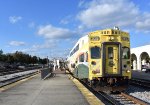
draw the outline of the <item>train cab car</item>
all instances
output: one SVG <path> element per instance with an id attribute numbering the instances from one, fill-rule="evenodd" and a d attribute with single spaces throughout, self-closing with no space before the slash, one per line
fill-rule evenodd
<path id="1" fill-rule="evenodd" d="M 128 80 L 131 78 L 131 74 L 130 53 L 130 42 L 129 33 L 119 30 L 119 28 L 114 28 L 116 29 L 111 29 L 99 30 L 92 32 L 91 32 L 87 35 L 79 39 L 78 41 L 70 52 L 70 54 L 68 58 L 68 66 L 70 71 L 72 72 L 75 77 L 80 79 L 85 80 L 92 86 L 94 86 L 97 90 L 100 89 L 106 89 L 107 86 L 110 90 L 118 89 L 116 87 L 121 90 L 125 89 L 128 84 Z"/>

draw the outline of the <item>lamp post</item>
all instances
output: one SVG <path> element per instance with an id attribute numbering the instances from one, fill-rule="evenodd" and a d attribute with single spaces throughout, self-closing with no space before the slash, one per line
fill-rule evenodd
<path id="1" fill-rule="evenodd" d="M 48 55 L 47 57 L 47 65 L 49 69 L 49 64 Z"/>

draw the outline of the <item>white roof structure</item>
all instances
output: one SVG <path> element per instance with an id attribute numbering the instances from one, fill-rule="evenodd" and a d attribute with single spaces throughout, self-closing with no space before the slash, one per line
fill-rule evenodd
<path id="1" fill-rule="evenodd" d="M 149 67 L 150 55 L 150 45 L 144 45 L 146 46 L 142 46 L 134 48 L 131 49 L 131 58 L 133 66 L 133 70 L 141 70 L 142 69 L 142 65 L 148 65 Z"/>

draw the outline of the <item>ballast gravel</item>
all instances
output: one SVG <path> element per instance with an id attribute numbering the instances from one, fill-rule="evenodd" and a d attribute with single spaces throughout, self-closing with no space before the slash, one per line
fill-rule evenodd
<path id="1" fill-rule="evenodd" d="M 127 93 L 133 96 L 146 102 L 150 103 L 150 91 L 148 90 L 147 90 L 140 88 L 132 86 L 128 86 L 130 87 L 126 90 Z"/>

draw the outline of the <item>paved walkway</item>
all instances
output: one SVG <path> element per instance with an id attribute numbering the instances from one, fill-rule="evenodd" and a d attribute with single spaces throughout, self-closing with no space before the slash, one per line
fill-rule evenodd
<path id="1" fill-rule="evenodd" d="M 63 74 L 56 74 L 56 77 L 48 79 L 49 80 L 41 80 L 40 75 L 37 76 L 32 79 L 25 82 L 14 87 L 10 89 L 0 93 L 0 105 L 89 105 L 85 98 L 84 97 L 80 92 L 72 81 L 68 79 L 67 75 Z"/>

